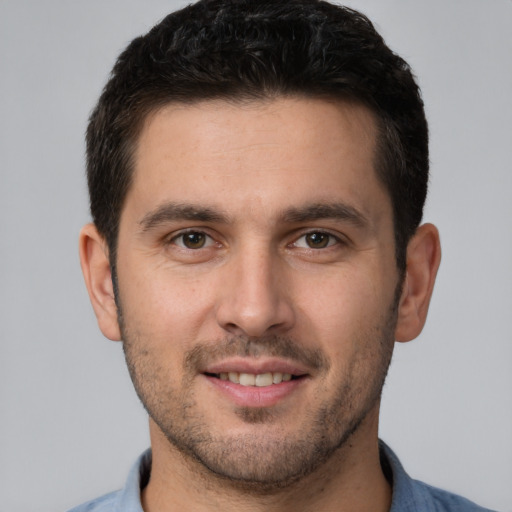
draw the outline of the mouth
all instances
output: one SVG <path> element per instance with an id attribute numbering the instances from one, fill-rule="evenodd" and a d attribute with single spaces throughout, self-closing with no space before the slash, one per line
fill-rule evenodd
<path id="1" fill-rule="evenodd" d="M 203 369 L 202 374 L 213 388 L 219 392 L 221 396 L 237 406 L 248 407 L 272 407 L 285 400 L 290 400 L 309 381 L 312 376 L 307 369 L 289 361 L 278 359 L 262 359 L 258 360 L 239 358 L 235 358 L 217 363 Z"/>
<path id="2" fill-rule="evenodd" d="M 291 373 L 275 372 L 268 372 L 255 374 L 242 372 L 231 371 L 229 372 L 211 373 L 205 372 L 205 375 L 209 377 L 219 379 L 222 381 L 228 381 L 234 384 L 238 384 L 242 386 L 251 387 L 265 387 L 277 385 L 282 383 L 305 378 L 306 374 L 296 375 Z"/>

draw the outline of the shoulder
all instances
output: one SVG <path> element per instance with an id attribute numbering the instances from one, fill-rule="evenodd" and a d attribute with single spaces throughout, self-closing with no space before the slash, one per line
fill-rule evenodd
<path id="1" fill-rule="evenodd" d="M 493 512 L 488 509 L 479 506 L 465 498 L 460 496 L 413 479 L 407 474 L 396 455 L 384 442 L 380 441 L 381 465 L 386 476 L 392 484 L 392 503 L 391 512 Z"/>
<path id="2" fill-rule="evenodd" d="M 489 509 L 482 507 L 463 497 L 449 492 L 439 488 L 434 487 L 422 482 L 413 479 L 413 485 L 417 488 L 418 492 L 432 503 L 432 509 L 438 512 L 494 512 Z"/>
<path id="3" fill-rule="evenodd" d="M 68 511 L 69 512 L 114 512 L 116 509 L 116 505 L 118 502 L 120 491 L 115 491 L 98 498 L 92 500 L 82 504 Z"/>
<path id="4" fill-rule="evenodd" d="M 141 489 L 146 485 L 149 480 L 152 459 L 151 454 L 151 450 L 146 450 L 137 460 L 130 470 L 126 483 L 123 489 L 108 494 L 85 503 L 68 511 L 69 512 L 143 512 L 140 501 L 140 497 Z"/>

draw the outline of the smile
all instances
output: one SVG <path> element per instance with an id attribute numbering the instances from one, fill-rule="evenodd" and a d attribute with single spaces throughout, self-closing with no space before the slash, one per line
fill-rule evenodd
<path id="1" fill-rule="evenodd" d="M 268 371 L 259 373 L 239 372 L 234 371 L 224 372 L 209 372 L 203 373 L 210 385 L 231 402 L 238 406 L 245 407 L 271 407 L 293 395 L 308 381 L 309 374 L 293 374 L 288 372 Z"/>
<path id="2" fill-rule="evenodd" d="M 280 358 L 267 357 L 257 358 L 248 358 L 232 357 L 218 362 L 212 363 L 205 367 L 201 368 L 201 372 L 211 386 L 232 403 L 242 407 L 271 407 L 292 396 L 308 382 L 312 376 L 309 368 L 299 363 Z"/>
<path id="3" fill-rule="evenodd" d="M 256 374 L 237 372 L 222 372 L 220 373 L 211 375 L 221 380 L 230 382 L 244 386 L 266 387 L 290 381 L 294 377 L 291 373 L 273 372 L 269 372 Z"/>

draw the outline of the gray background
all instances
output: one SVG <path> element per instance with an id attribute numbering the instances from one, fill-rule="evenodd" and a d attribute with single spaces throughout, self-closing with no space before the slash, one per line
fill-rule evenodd
<path id="1" fill-rule="evenodd" d="M 183 1 L 0 0 L 0 273 L 0 512 L 56 512 L 121 486 L 134 459 L 148 444 L 146 417 L 133 392 L 122 358 L 121 345 L 104 340 L 99 332 L 81 278 L 77 250 L 77 231 L 88 218 L 82 139 L 87 117 L 121 48 Z M 381 436 L 394 448 L 411 474 L 502 511 L 512 511 L 512 233 L 512 172 L 512 3 L 508 0 L 354 0 L 348 3 L 371 16 L 389 44 L 412 64 L 423 90 L 431 127 L 432 177 L 426 219 L 439 225 L 443 244 L 443 260 L 427 326 L 417 341 L 398 346 L 384 393 Z"/>

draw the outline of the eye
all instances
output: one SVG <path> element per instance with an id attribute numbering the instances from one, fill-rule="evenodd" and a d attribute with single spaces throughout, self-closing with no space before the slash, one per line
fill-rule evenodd
<path id="1" fill-rule="evenodd" d="M 197 231 L 187 231 L 189 232 L 184 232 L 172 238 L 171 242 L 180 247 L 186 249 L 190 249 L 195 250 L 205 248 L 211 246 L 214 242 L 212 238 L 203 232 Z"/>
<path id="2" fill-rule="evenodd" d="M 323 249 L 331 246 L 340 242 L 337 238 L 332 235 L 328 233 L 319 231 L 315 231 L 306 234 L 302 236 L 293 244 L 295 247 L 313 249 Z"/>

